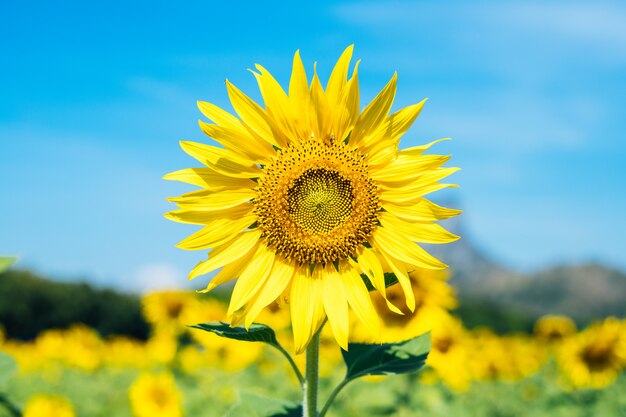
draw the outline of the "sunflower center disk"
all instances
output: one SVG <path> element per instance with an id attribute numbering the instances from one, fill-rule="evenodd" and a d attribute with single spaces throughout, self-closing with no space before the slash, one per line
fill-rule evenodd
<path id="1" fill-rule="evenodd" d="M 254 200 L 257 223 L 262 232 L 267 245 L 283 255 L 287 259 L 294 259 L 301 264 L 327 263 L 346 258 L 357 253 L 358 248 L 367 240 L 377 224 L 377 214 L 380 209 L 377 187 L 369 177 L 363 156 L 356 149 L 347 149 L 343 144 L 325 143 L 312 138 L 280 150 L 270 164 L 263 168 L 263 175 L 258 179 L 257 196 Z"/>
<path id="2" fill-rule="evenodd" d="M 299 225 L 305 230 L 316 233 L 329 233 L 343 222 L 352 213 L 352 186 L 350 181 L 342 177 L 336 172 L 318 168 L 305 171 L 293 184 L 288 190 L 288 211 L 295 221 Z"/>

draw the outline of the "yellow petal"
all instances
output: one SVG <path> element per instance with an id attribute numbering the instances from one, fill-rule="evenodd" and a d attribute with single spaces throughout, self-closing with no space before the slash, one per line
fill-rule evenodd
<path id="1" fill-rule="evenodd" d="M 243 178 L 255 178 L 261 176 L 261 170 L 254 162 L 244 158 L 240 155 L 228 150 L 200 143 L 187 141 L 181 141 L 180 144 L 184 151 L 208 167 L 218 172 L 228 176 Z"/>
<path id="2" fill-rule="evenodd" d="M 348 329 L 349 325 L 348 308 L 348 304 L 345 287 L 339 274 L 335 269 L 334 265 L 328 263 L 323 270 L 322 287 L 322 299 L 325 311 L 327 316 L 333 333 L 340 347 L 347 351 L 348 348 Z"/>
<path id="3" fill-rule="evenodd" d="M 445 163 L 450 159 L 450 156 L 438 155 L 427 155 L 416 158 L 412 157 L 398 157 L 393 162 L 381 169 L 376 170 L 372 170 L 371 177 L 378 182 L 395 182 L 408 183 L 414 181 L 423 174 L 431 172 Z"/>
<path id="4" fill-rule="evenodd" d="M 372 285 L 383 297 L 385 299 L 389 309 L 395 313 L 402 314 L 401 310 L 388 301 L 386 295 L 386 287 L 383 269 L 378 257 L 370 248 L 363 247 L 357 258 L 358 266 L 361 272 L 368 277 Z"/>
<path id="5" fill-rule="evenodd" d="M 234 221 L 226 219 L 219 219 L 212 222 L 198 231 L 180 242 L 177 247 L 187 250 L 193 250 L 206 249 L 218 246 L 229 241 L 232 237 L 241 232 L 256 221 L 256 215 L 249 215 Z"/>
<path id="6" fill-rule="evenodd" d="M 263 288 L 260 292 L 258 298 L 255 300 L 246 316 L 245 323 L 246 328 L 249 327 L 264 308 L 279 298 L 291 281 L 295 271 L 295 265 L 288 263 L 277 257 L 275 260 L 273 267 L 268 279 Z"/>
<path id="7" fill-rule="evenodd" d="M 395 235 L 385 227 L 378 227 L 372 238 L 378 248 L 393 258 L 413 266 L 429 269 L 445 269 L 447 266 L 426 252 L 425 250 L 402 235 Z"/>
<path id="8" fill-rule="evenodd" d="M 354 45 L 349 45 L 343 52 L 333 69 L 328 81 L 326 89 L 326 94 L 328 101 L 331 106 L 331 111 L 334 111 L 339 103 L 342 96 L 342 92 L 346 84 L 347 80 L 348 70 L 354 47 Z"/>
<path id="9" fill-rule="evenodd" d="M 176 203 L 182 208 L 188 209 L 205 210 L 221 210 L 237 206 L 243 203 L 248 202 L 256 196 L 256 192 L 251 189 L 241 189 L 237 190 L 212 191 L 204 190 L 200 190 L 177 197 L 169 198 L 168 201 Z"/>
<path id="10" fill-rule="evenodd" d="M 322 281 L 319 275 L 319 271 L 314 271 L 315 277 L 308 273 L 308 266 L 295 272 L 292 284 L 290 299 L 290 306 L 296 354 L 302 353 L 305 349 L 314 334 L 319 330 L 324 318 L 324 310 L 322 300 Z M 316 266 L 316 270 L 321 269 Z"/>
<path id="11" fill-rule="evenodd" d="M 424 145 L 417 146 L 404 149 L 399 152 L 401 155 L 414 156 L 418 156 L 422 154 L 423 152 L 427 150 L 435 144 L 440 142 L 445 141 L 451 140 L 451 138 L 442 138 L 437 140 L 436 140 Z"/>
<path id="12" fill-rule="evenodd" d="M 310 118 L 310 94 L 306 72 L 300 56 L 299 51 L 295 52 L 293 61 L 292 70 L 289 87 L 289 101 L 290 105 L 293 110 L 292 115 L 295 121 L 296 134 L 298 139 L 308 138 L 312 134 Z"/>
<path id="13" fill-rule="evenodd" d="M 383 169 L 397 158 L 399 141 L 397 140 L 390 140 L 382 139 L 371 147 L 370 146 L 367 156 L 368 165 L 371 173 L 378 169 Z"/>
<path id="14" fill-rule="evenodd" d="M 405 296 L 406 304 L 410 311 L 413 312 L 415 309 L 415 295 L 413 292 L 410 279 L 406 270 L 402 265 L 402 263 L 395 260 L 390 256 L 387 256 L 383 248 L 380 249 L 381 254 L 384 259 L 386 264 L 390 268 L 392 273 L 396 276 Z"/>
<path id="15" fill-rule="evenodd" d="M 220 210 L 185 209 L 175 210 L 165 214 L 165 218 L 176 222 L 192 224 L 208 224 L 218 219 L 222 218 L 230 220 L 236 220 L 252 213 L 254 206 L 250 203 L 244 203 L 240 205 Z"/>
<path id="16" fill-rule="evenodd" d="M 402 234 L 411 240 L 417 242 L 435 244 L 442 244 L 454 242 L 461 237 L 449 232 L 439 225 L 435 223 L 427 222 L 416 223 L 408 222 L 398 218 L 391 214 L 383 212 L 379 217 L 381 224 L 385 227 L 389 228 L 391 233 L 396 234 Z"/>
<path id="17" fill-rule="evenodd" d="M 206 274 L 244 257 L 255 248 L 258 243 L 261 236 L 261 232 L 258 228 L 238 235 L 233 239 L 225 244 L 215 248 L 210 252 L 208 260 L 201 262 L 189 273 L 189 280 L 198 276 Z M 207 289 L 208 292 L 212 287 Z"/>
<path id="18" fill-rule="evenodd" d="M 288 97 L 280 85 L 271 74 L 263 67 L 257 64 L 256 67 L 261 73 L 253 72 L 264 100 L 267 116 L 273 120 L 273 124 L 277 127 L 282 136 L 279 140 L 286 144 L 294 140 L 297 136 L 293 128 L 293 118 L 291 112 Z"/>
<path id="19" fill-rule="evenodd" d="M 205 134 L 219 143 L 227 149 L 235 153 L 242 155 L 246 160 L 258 163 L 264 163 L 269 161 L 269 156 L 274 154 L 274 150 L 265 141 L 259 140 L 249 132 L 243 129 L 236 129 L 219 125 L 206 123 L 199 120 L 199 125 L 201 129 Z"/>
<path id="20" fill-rule="evenodd" d="M 360 61 L 358 61 L 355 66 L 353 77 L 348 82 L 345 87 L 333 113 L 334 116 L 331 129 L 335 133 L 336 137 L 339 141 L 343 141 L 351 130 L 358 117 L 360 109 L 360 95 L 358 81 L 358 68 Z"/>
<path id="21" fill-rule="evenodd" d="M 311 120 L 316 123 L 317 130 L 314 132 L 319 139 L 326 139 L 332 132 L 330 131 L 331 125 L 331 110 L 326 96 L 315 69 L 314 70 L 314 74 L 311 86 L 311 102 L 313 109 L 312 117 L 313 115 L 315 120 Z"/>
<path id="22" fill-rule="evenodd" d="M 412 183 L 407 184 L 406 187 L 395 189 L 391 187 L 386 187 L 384 183 L 379 183 L 381 188 L 380 199 L 382 203 L 391 202 L 396 204 L 417 201 L 425 195 L 444 188 L 457 187 L 455 184 L 444 184 L 436 182 L 437 180 L 445 177 L 459 170 L 458 168 L 441 168 L 432 172 L 424 174 Z"/>
<path id="23" fill-rule="evenodd" d="M 200 293 L 207 293 L 220 285 L 238 278 L 242 271 L 247 267 L 250 262 L 258 244 L 258 239 L 254 246 L 250 249 L 239 259 L 228 260 L 229 263 L 222 267 L 220 271 L 213 277 L 204 290 L 197 291 Z M 202 264 L 201 262 L 198 266 Z"/>
<path id="24" fill-rule="evenodd" d="M 206 189 L 214 191 L 221 190 L 228 188 L 246 188 L 251 189 L 256 187 L 256 183 L 248 178 L 236 178 L 223 175 L 212 169 L 206 168 L 187 168 L 164 175 L 163 179 L 167 180 L 184 182 L 190 184 L 202 187 Z"/>
<path id="25" fill-rule="evenodd" d="M 350 141 L 354 140 L 360 146 L 367 144 L 367 137 L 373 133 L 386 118 L 393 103 L 396 91 L 397 73 L 394 73 L 393 77 L 383 89 L 362 112 L 353 130 Z"/>
<path id="26" fill-rule="evenodd" d="M 399 217 L 411 222 L 422 221 L 429 221 L 442 220 L 450 218 L 460 214 L 461 210 L 446 208 L 438 205 L 424 198 L 420 198 L 417 202 L 409 202 L 404 205 L 400 204 L 386 203 L 384 205 L 384 209 L 398 217 Z"/>
<path id="27" fill-rule="evenodd" d="M 267 118 L 265 111 L 256 103 L 230 82 L 226 81 L 227 88 L 230 99 L 234 109 L 244 122 L 248 126 L 261 137 L 270 144 L 280 148 L 286 145 L 279 142 L 275 137 Z"/>
<path id="28" fill-rule="evenodd" d="M 221 126 L 226 127 L 237 130 L 242 132 L 246 131 L 245 130 L 242 125 L 240 120 L 233 115 L 227 112 L 221 108 L 211 103 L 199 101 L 198 100 L 197 105 L 202 114 L 212 121 Z"/>
<path id="29" fill-rule="evenodd" d="M 236 311 L 243 307 L 261 288 L 265 283 L 271 270 L 276 256 L 272 250 L 268 250 L 267 245 L 261 244 L 258 248 L 250 263 L 239 277 L 233 290 L 227 314 L 230 316 Z"/>
<path id="30" fill-rule="evenodd" d="M 357 270 L 347 262 L 343 260 L 340 264 L 340 273 L 346 292 L 347 299 L 350 306 L 358 318 L 376 339 L 380 339 L 380 321 L 364 282 Z"/>
<path id="31" fill-rule="evenodd" d="M 377 257 L 371 249 L 363 247 L 357 258 L 357 261 L 361 272 L 367 276 L 374 287 L 384 296 L 386 291 L 384 276 L 384 272 L 380 263 Z"/>

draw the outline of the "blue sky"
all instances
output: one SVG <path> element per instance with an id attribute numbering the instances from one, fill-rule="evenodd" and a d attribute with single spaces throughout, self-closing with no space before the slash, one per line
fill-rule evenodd
<path id="1" fill-rule="evenodd" d="M 0 185 L 3 197 L 0 206 L 0 254 L 19 254 L 20 264 L 57 277 L 88 278 L 100 284 L 139 289 L 182 282 L 187 271 L 206 255 L 200 252 L 182 252 L 173 246 L 194 228 L 167 222 L 161 215 L 170 208 L 165 199 L 189 188 L 161 180 L 162 174 L 195 164 L 178 148 L 178 139 L 204 140 L 197 126 L 196 100 L 201 99 L 229 108 L 223 81 L 227 78 L 255 98 L 259 97 L 252 75 L 246 69 L 259 62 L 286 83 L 294 51 L 299 48 L 309 71 L 316 60 L 323 80 L 343 49 L 354 42 L 356 57 L 362 59 L 360 74 L 364 105 L 397 69 L 399 78 L 396 108 L 430 97 L 423 113 L 404 139 L 405 147 L 451 135 L 454 141 L 438 145 L 434 151 L 453 154 L 453 164 L 464 169 L 453 178 L 462 186 L 446 195 L 464 210 L 465 234 L 498 260 L 517 270 L 532 270 L 563 262 L 601 261 L 625 269 L 626 201 L 626 98 L 626 5 L 622 2 L 402 2 L 239 2 L 229 5 L 224 2 L 67 2 L 4 2 L 0 8 L 0 44 L 4 59 L 0 69 Z"/>

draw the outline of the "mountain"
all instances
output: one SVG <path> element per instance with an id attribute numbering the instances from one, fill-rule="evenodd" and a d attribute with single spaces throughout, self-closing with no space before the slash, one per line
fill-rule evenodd
<path id="1" fill-rule="evenodd" d="M 462 229 L 462 223 L 456 220 L 447 222 L 446 228 L 464 237 L 458 241 L 447 245 L 429 245 L 428 250 L 450 265 L 452 273 L 451 283 L 457 290 L 462 306 L 482 304 L 482 309 L 490 310 L 495 314 L 508 314 L 514 311 L 527 322 L 545 314 L 564 314 L 574 318 L 579 324 L 586 324 L 596 319 L 608 316 L 626 317 L 626 276 L 624 272 L 598 264 L 564 265 L 529 274 L 516 273 L 500 265 L 483 252 Z"/>

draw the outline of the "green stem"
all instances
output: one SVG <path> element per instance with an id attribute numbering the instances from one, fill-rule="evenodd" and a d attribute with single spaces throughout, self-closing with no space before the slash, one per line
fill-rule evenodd
<path id="1" fill-rule="evenodd" d="M 305 382 L 304 376 L 303 376 L 295 362 L 292 357 L 282 346 L 278 345 L 272 345 L 275 347 L 284 355 L 290 364 L 301 386 L 303 386 Z"/>
<path id="2" fill-rule="evenodd" d="M 321 327 L 313 337 L 306 348 L 306 365 L 305 382 L 303 388 L 304 394 L 303 405 L 304 417 L 318 417 L 317 410 L 318 383 L 319 381 L 319 350 Z"/>
<path id="3" fill-rule="evenodd" d="M 341 383 L 336 386 L 329 396 L 326 402 L 319 415 L 319 417 L 324 417 L 326 413 L 329 409 L 338 393 L 352 380 L 349 379 L 344 379 Z"/>
<path id="4" fill-rule="evenodd" d="M 0 405 L 4 405 L 4 406 L 11 414 L 12 415 L 16 417 L 22 417 L 22 413 L 5 395 L 1 394 L 0 395 Z"/>

